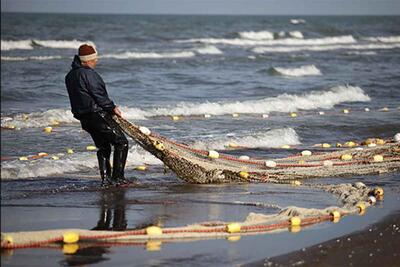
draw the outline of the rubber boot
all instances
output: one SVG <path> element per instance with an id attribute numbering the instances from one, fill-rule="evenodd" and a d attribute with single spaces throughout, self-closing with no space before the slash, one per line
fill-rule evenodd
<path id="1" fill-rule="evenodd" d="M 130 182 L 124 177 L 124 170 L 126 162 L 128 151 L 128 147 L 127 143 L 122 145 L 116 145 L 114 150 L 113 161 L 113 165 L 112 180 L 120 184 L 125 184 Z"/>

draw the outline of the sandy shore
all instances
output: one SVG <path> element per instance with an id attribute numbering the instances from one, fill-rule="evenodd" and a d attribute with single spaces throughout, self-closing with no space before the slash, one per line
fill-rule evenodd
<path id="1" fill-rule="evenodd" d="M 245 265 L 248 266 L 364 266 L 378 266 L 383 267 L 396 266 L 400 266 L 400 210 L 385 217 L 378 223 L 372 225 L 362 230 L 309 247 L 286 254 Z"/>
<path id="2" fill-rule="evenodd" d="M 293 233 L 289 231 L 251 235 L 243 235 L 240 239 L 230 240 L 225 238 L 200 240 L 188 240 L 176 242 L 160 242 L 155 248 L 146 243 L 129 246 L 92 246 L 88 249 L 87 244 L 80 244 L 75 254 L 65 254 L 63 245 L 52 245 L 50 249 L 46 247 L 9 250 L 2 250 L 1 266 L 42 266 L 77 265 L 106 266 L 239 266 L 247 264 L 251 266 L 315 266 L 362 266 L 395 266 L 398 256 L 394 255 L 399 245 L 400 212 L 398 206 L 400 199 L 400 187 L 397 186 L 398 174 L 394 175 L 363 177 L 363 180 L 380 181 L 379 186 L 385 186 L 385 198 L 361 216 L 355 215 L 343 217 L 339 223 L 326 222 L 308 227 L 299 232 Z M 237 204 L 236 202 L 276 203 L 283 207 L 296 203 L 301 207 L 320 208 L 338 204 L 335 196 L 319 190 L 313 190 L 282 185 L 258 184 L 210 185 L 205 186 L 193 185 L 176 182 L 150 184 L 139 183 L 137 187 L 114 190 L 95 189 L 98 181 L 78 179 L 58 179 L 2 182 L 1 227 L 3 232 L 74 228 L 84 229 L 103 228 L 116 231 L 121 228 L 134 229 L 160 223 L 163 227 L 175 227 L 197 222 L 222 220 L 227 221 L 243 221 L 250 212 L 266 214 L 276 213 L 277 209 Z"/>

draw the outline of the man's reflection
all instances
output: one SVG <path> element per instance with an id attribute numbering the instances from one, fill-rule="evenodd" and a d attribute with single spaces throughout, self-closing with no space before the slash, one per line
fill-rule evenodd
<path id="1" fill-rule="evenodd" d="M 127 223 L 125 211 L 126 204 L 125 195 L 125 189 L 121 188 L 117 188 L 116 190 L 106 190 L 102 191 L 100 203 L 101 207 L 100 213 L 100 217 L 96 226 L 91 230 L 101 230 L 124 231 L 127 227 Z M 112 220 L 112 226 L 110 225 Z"/>
<path id="2" fill-rule="evenodd" d="M 126 230 L 127 226 L 127 223 L 125 211 L 126 206 L 125 193 L 125 189 L 121 188 L 117 188 L 114 190 L 109 189 L 101 191 L 100 200 L 100 217 L 96 226 L 91 230 L 98 230 L 121 231 Z M 80 247 L 78 246 L 76 251 L 72 251 L 65 255 L 66 256 L 64 260 L 60 262 L 61 265 L 66 266 L 81 266 L 81 265 L 97 263 L 103 261 L 110 260 L 103 255 L 110 253 L 109 246 L 104 247 L 86 244 Z"/>

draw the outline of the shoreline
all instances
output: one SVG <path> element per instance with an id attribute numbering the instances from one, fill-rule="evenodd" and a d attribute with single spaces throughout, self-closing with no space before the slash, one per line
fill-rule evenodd
<path id="1" fill-rule="evenodd" d="M 248 267 L 265 266 L 365 266 L 397 266 L 400 261 L 400 253 L 398 249 L 400 246 L 400 210 L 396 210 L 378 222 L 358 231 L 336 238 L 308 247 L 282 255 L 243 265 Z"/>

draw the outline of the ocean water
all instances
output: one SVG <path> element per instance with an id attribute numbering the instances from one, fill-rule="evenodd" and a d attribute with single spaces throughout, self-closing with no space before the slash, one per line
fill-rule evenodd
<path id="1" fill-rule="evenodd" d="M 90 41 L 96 44 L 100 55 L 97 70 L 106 82 L 110 97 L 120 106 L 125 117 L 162 135 L 198 148 L 225 150 L 230 141 L 248 149 L 237 151 L 224 151 L 237 155 L 243 154 L 263 158 L 277 157 L 292 154 L 293 150 L 276 149 L 286 144 L 302 149 L 324 142 L 332 143 L 376 137 L 388 138 L 400 131 L 400 17 L 300 17 L 306 22 L 293 25 L 289 16 L 184 16 L 5 14 L 1 16 L 1 163 L 2 200 L 7 206 L 16 202 L 26 208 L 26 200 L 52 206 L 77 209 L 98 208 L 97 195 L 74 194 L 62 190 L 68 187 L 97 185 L 97 161 L 94 152 L 86 151 L 86 146 L 93 143 L 70 113 L 69 101 L 63 80 L 81 42 Z M 230 187 L 198 187 L 184 184 L 171 173 L 163 174 L 161 162 L 130 141 L 130 151 L 127 164 L 127 176 L 155 187 L 150 190 L 130 190 L 127 196 L 157 199 L 175 194 L 198 193 L 197 199 L 232 201 L 226 194 L 235 196 L 235 192 L 270 189 L 262 188 L 250 189 L 241 185 Z M 210 204 L 190 212 L 182 208 L 175 217 L 166 211 L 141 209 L 135 211 L 127 225 L 134 227 L 141 215 L 154 219 L 162 216 L 168 225 L 179 225 L 204 220 L 236 220 L 254 209 L 245 208 L 234 213 L 215 211 Z M 273 197 L 261 200 L 283 206 L 302 202 L 305 206 L 320 207 L 337 203 L 333 197 L 316 194 L 315 201 L 307 202 L 308 193 L 282 192 L 275 187 Z M 2 218 L 2 230 L 42 229 L 51 224 L 16 224 L 20 217 L 12 216 L 14 208 L 6 206 L 1 209 L 11 218 L 5 226 Z M 26 161 L 17 160 L 22 156 L 36 155 L 39 151 L 60 157 L 56 161 L 48 157 Z M 77 199 L 58 206 L 60 194 L 74 195 Z M 149 172 L 143 173 L 132 170 L 138 164 L 149 164 Z M 90 227 L 79 215 L 77 220 L 69 222 L 76 227 Z M 43 133 L 43 128 L 58 122 L 50 134 Z M 397 183 L 398 176 L 391 176 L 385 183 Z M 22 207 L 21 215 L 35 216 Z M 256 197 L 246 197 L 245 201 L 261 201 Z M 298 112 L 298 118 L 291 118 L 288 112 Z M 179 121 L 170 120 L 173 115 L 183 116 Z M 65 154 L 68 148 L 74 149 L 75 154 Z M 348 109 L 350 114 L 344 114 L 342 109 Z M 48 191 L 56 195 L 47 198 Z M 275 210 L 263 210 L 267 213 Z"/>

